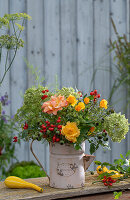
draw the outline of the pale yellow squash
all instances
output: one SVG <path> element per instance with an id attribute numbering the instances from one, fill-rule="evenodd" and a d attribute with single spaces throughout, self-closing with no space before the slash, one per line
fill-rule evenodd
<path id="1" fill-rule="evenodd" d="M 8 188 L 31 188 L 38 191 L 39 192 L 43 192 L 43 189 L 36 185 L 23 180 L 23 179 L 13 176 L 10 176 L 6 178 L 4 182 L 5 184 Z"/>

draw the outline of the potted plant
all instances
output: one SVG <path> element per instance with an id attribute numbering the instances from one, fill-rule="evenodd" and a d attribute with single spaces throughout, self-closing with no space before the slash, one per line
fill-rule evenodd
<path id="1" fill-rule="evenodd" d="M 26 141 L 32 140 L 32 142 L 35 140 L 42 141 L 40 140 L 45 140 L 49 143 L 50 147 L 50 177 L 48 176 L 50 180 L 50 186 L 57 188 L 75 188 L 84 186 L 85 178 L 84 169 L 87 169 L 90 164 L 94 158 L 94 156 L 84 155 L 85 145 L 85 140 L 88 140 L 90 144 L 90 154 L 92 154 L 98 149 L 100 145 L 104 147 L 108 147 L 108 136 L 115 142 L 123 139 L 128 131 L 128 120 L 123 116 L 123 121 L 118 125 L 118 129 L 120 129 L 120 135 L 116 137 L 117 132 L 113 130 L 116 124 L 109 124 L 109 120 L 113 120 L 113 115 L 115 116 L 114 110 L 109 108 L 107 100 L 103 99 L 99 102 L 100 96 L 96 90 L 92 91 L 89 96 L 88 94 L 82 95 L 81 92 L 76 91 L 72 88 L 66 88 L 64 87 L 60 90 L 56 90 L 51 92 L 45 87 L 39 85 L 37 88 L 35 87 L 30 88 L 25 92 L 23 106 L 16 112 L 15 119 L 19 124 L 22 129 L 18 136 Z M 32 149 L 32 143 L 31 144 L 31 149 L 34 156 L 38 160 Z"/>

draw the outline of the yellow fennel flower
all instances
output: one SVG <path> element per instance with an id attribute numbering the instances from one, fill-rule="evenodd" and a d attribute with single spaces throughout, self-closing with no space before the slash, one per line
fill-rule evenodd
<path id="1" fill-rule="evenodd" d="M 71 95 L 68 95 L 70 96 L 66 99 L 68 103 L 72 105 L 72 106 L 76 106 L 74 105 L 76 104 L 78 100 L 76 100 L 75 96 Z"/>
<path id="2" fill-rule="evenodd" d="M 107 100 L 103 99 L 102 99 L 100 103 L 100 108 L 104 108 L 107 109 L 107 104 L 108 104 Z"/>
<path id="3" fill-rule="evenodd" d="M 90 99 L 87 97 L 84 98 L 84 103 L 87 104 L 90 102 Z"/>
<path id="4" fill-rule="evenodd" d="M 85 108 L 85 104 L 83 102 L 79 102 L 78 105 L 75 106 L 75 110 L 77 111 L 81 111 L 82 110 Z"/>
<path id="5" fill-rule="evenodd" d="M 66 122 L 68 123 L 64 126 L 62 126 L 62 132 L 61 130 L 62 135 L 64 135 L 66 139 L 74 143 L 77 141 L 77 137 L 80 135 L 80 131 L 77 126 L 75 122 Z"/>

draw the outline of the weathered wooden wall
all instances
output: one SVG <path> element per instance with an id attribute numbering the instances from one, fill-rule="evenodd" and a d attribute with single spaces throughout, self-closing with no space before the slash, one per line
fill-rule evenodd
<path id="1" fill-rule="evenodd" d="M 1 95 L 6 91 L 7 91 L 11 100 L 11 105 L 8 111 L 11 115 L 16 113 L 17 109 L 22 105 L 22 98 L 19 93 L 24 93 L 25 90 L 32 85 L 33 81 L 32 77 L 27 68 L 23 58 L 24 56 L 32 65 L 40 67 L 41 75 L 45 77 L 45 82 L 52 87 L 55 83 L 55 76 L 57 73 L 58 79 L 58 83 L 60 87 L 65 86 L 69 86 L 76 87 L 80 90 L 89 92 L 91 89 L 95 88 L 102 94 L 102 98 L 108 98 L 114 77 L 114 74 L 110 71 L 114 70 L 113 63 L 113 56 L 109 54 L 109 38 L 115 39 L 115 35 L 109 18 L 112 17 L 120 34 L 129 34 L 129 0 L 0 0 L 0 17 L 7 13 L 25 12 L 32 16 L 32 21 L 26 24 L 26 28 L 23 34 L 23 38 L 25 42 L 24 48 L 20 50 L 13 64 L 12 70 L 8 73 L 0 90 Z M 126 139 L 119 144 L 111 143 L 111 151 L 100 149 L 96 152 L 96 159 L 103 161 L 111 161 L 121 153 L 125 154 L 128 149 L 130 149 L 130 138 L 128 135 Z M 48 171 L 49 167 L 49 153 L 48 146 L 35 141 L 34 150 L 38 155 L 43 164 Z M 29 144 L 22 142 L 21 147 L 17 146 L 16 154 L 19 161 L 24 160 L 32 160 L 33 158 L 29 150 Z M 114 100 L 124 95 L 124 100 L 118 103 L 117 110 L 119 110 L 126 102 L 126 90 L 125 88 L 116 94 Z M 99 67 L 93 82 L 91 83 L 93 72 Z M 88 152 L 88 143 L 86 143 L 86 152 Z M 94 165 L 90 168 L 93 169 Z M 128 118 L 129 111 L 127 115 Z"/>

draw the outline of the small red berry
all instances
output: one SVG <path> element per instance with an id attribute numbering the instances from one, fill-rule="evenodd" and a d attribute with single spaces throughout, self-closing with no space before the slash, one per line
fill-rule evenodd
<path id="1" fill-rule="evenodd" d="M 60 115 L 58 118 L 59 119 L 61 119 Z"/>
<path id="2" fill-rule="evenodd" d="M 100 98 L 102 96 L 99 94 L 98 93 L 97 98 Z"/>
<path id="3" fill-rule="evenodd" d="M 41 133 L 45 132 L 43 131 L 45 130 L 40 130 Z"/>
<path id="4" fill-rule="evenodd" d="M 94 95 L 97 95 L 97 90 L 94 90 Z"/>
<path id="5" fill-rule="evenodd" d="M 47 92 L 49 92 L 49 90 L 44 90 Z"/>
<path id="6" fill-rule="evenodd" d="M 94 99 L 98 98 L 98 95 L 96 95 L 95 94 Z"/>
<path id="7" fill-rule="evenodd" d="M 90 92 L 91 97 L 93 94 L 94 96 L 94 92 Z"/>
<path id="8" fill-rule="evenodd" d="M 47 127 L 50 127 L 50 124 L 48 122 Z"/>
<path id="9" fill-rule="evenodd" d="M 54 143 L 56 139 L 56 138 L 54 135 L 52 139 L 53 141 Z"/>
<path id="10" fill-rule="evenodd" d="M 46 129 L 46 126 L 43 124 L 40 126 L 44 129 Z"/>
<path id="11" fill-rule="evenodd" d="M 46 138 L 48 136 L 45 134 L 44 133 L 43 138 Z"/>
<path id="12" fill-rule="evenodd" d="M 28 129 L 28 125 L 25 121 L 25 124 L 23 128 L 25 129 L 23 130 Z"/>
<path id="13" fill-rule="evenodd" d="M 40 98 L 42 98 L 42 100 L 46 99 L 48 96 L 49 95 L 44 95 Z"/>
<path id="14" fill-rule="evenodd" d="M 51 122 L 47 121 L 45 121 L 46 124 L 47 122 L 47 124 Z"/>
<path id="15" fill-rule="evenodd" d="M 104 185 L 107 186 L 109 185 L 105 182 Z"/>
<path id="16" fill-rule="evenodd" d="M 112 180 L 112 183 L 115 183 L 116 181 L 117 180 Z"/>
<path id="17" fill-rule="evenodd" d="M 57 126 L 59 130 L 60 129 L 62 128 L 62 125 L 59 125 Z"/>
<path id="18" fill-rule="evenodd" d="M 106 179 L 106 176 L 104 176 L 104 179 Z"/>
<path id="19" fill-rule="evenodd" d="M 106 181 L 106 179 L 103 179 L 102 182 L 105 183 Z"/>
<path id="20" fill-rule="evenodd" d="M 56 126 L 52 124 L 49 126 L 53 128 Z"/>
<path id="21" fill-rule="evenodd" d="M 51 131 L 55 131 L 53 130 L 55 129 L 50 127 L 49 130 Z"/>
<path id="22" fill-rule="evenodd" d="M 110 177 L 108 177 L 108 181 L 112 181 L 112 178 Z"/>
<path id="23" fill-rule="evenodd" d="M 112 186 L 112 183 L 109 183 L 109 186 Z"/>
<path id="24" fill-rule="evenodd" d="M 59 119 L 58 118 L 57 123 L 60 123 L 62 121 Z"/>
<path id="25" fill-rule="evenodd" d="M 45 93 L 47 91 L 43 90 L 42 93 Z"/>
<path id="26" fill-rule="evenodd" d="M 106 132 L 105 128 L 103 131 L 104 132 Z"/>
<path id="27" fill-rule="evenodd" d="M 13 142 L 17 142 L 18 141 L 18 137 L 16 136 L 13 137 Z"/>
<path id="28" fill-rule="evenodd" d="M 48 130 L 44 129 L 43 132 L 46 132 Z"/>
<path id="29" fill-rule="evenodd" d="M 60 140 L 60 138 L 56 138 L 56 142 L 59 142 Z"/>

